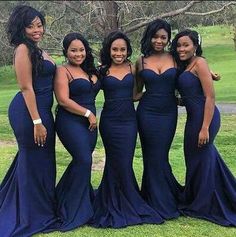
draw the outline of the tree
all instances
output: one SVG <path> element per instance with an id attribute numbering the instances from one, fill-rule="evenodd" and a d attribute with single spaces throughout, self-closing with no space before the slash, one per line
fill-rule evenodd
<path id="1" fill-rule="evenodd" d="M 199 24 L 211 24 L 226 23 L 233 24 L 233 16 L 232 12 L 235 12 L 236 1 L 205 1 L 200 0 L 196 1 L 10 1 L 6 2 L 0 1 L 0 6 L 2 10 L 0 14 L 0 29 L 1 33 L 0 42 L 0 49 L 4 58 L 0 56 L 1 63 L 8 57 L 6 52 L 9 48 L 4 30 L 4 26 L 11 10 L 16 4 L 27 4 L 45 12 L 45 16 L 47 21 L 47 28 L 43 47 L 53 52 L 61 54 L 61 42 L 65 34 L 72 31 L 77 31 L 83 34 L 93 44 L 93 48 L 98 51 L 102 39 L 108 33 L 113 30 L 119 29 L 127 33 L 134 44 L 139 42 L 143 29 L 149 22 L 157 18 L 163 18 L 170 22 L 173 28 L 179 29 L 183 27 L 190 27 Z M 215 17 L 208 17 L 213 15 Z"/>

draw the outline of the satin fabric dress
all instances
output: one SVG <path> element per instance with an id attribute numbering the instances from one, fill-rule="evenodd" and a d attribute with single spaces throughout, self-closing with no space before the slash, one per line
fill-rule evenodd
<path id="1" fill-rule="evenodd" d="M 147 223 L 163 223 L 162 219 L 152 208 L 147 205 L 140 195 L 139 189 L 132 166 L 136 142 L 137 136 L 137 124 L 134 105 L 132 100 L 134 80 L 134 77 L 130 72 L 121 79 L 111 75 L 103 77 L 101 81 L 105 99 L 104 106 L 101 113 L 99 128 L 102 139 L 104 145 L 106 158 L 103 176 L 97 191 L 94 203 L 94 215 L 92 221 L 92 226 L 103 228 L 107 227 L 118 228 L 125 227 L 131 225 Z"/>
<path id="2" fill-rule="evenodd" d="M 87 223 L 93 215 L 93 208 L 92 204 L 94 196 L 93 189 L 91 183 L 91 176 L 92 156 L 97 140 L 97 129 L 90 131 L 88 118 L 70 112 L 60 106 L 58 106 L 55 123 L 56 123 L 56 132 L 61 142 L 72 157 L 72 159 L 56 187 L 57 201 L 58 202 L 57 213 L 61 220 L 61 225 L 57 230 L 64 231 L 71 230 Z M 80 105 L 88 109 L 96 115 L 95 101 L 95 97 L 100 88 L 100 84 L 99 80 L 94 84 L 88 80 L 83 78 L 72 78 L 73 79 L 69 84 L 69 95 L 71 99 Z"/>
<path id="3" fill-rule="evenodd" d="M 236 226 L 236 179 L 228 168 L 214 145 L 214 140 L 220 128 L 220 114 L 218 109 L 215 105 L 214 114 L 209 129 L 209 143 L 200 148 L 198 145 L 198 137 L 202 124 L 204 116 L 205 98 L 199 78 L 190 71 L 185 71 L 178 77 L 178 88 L 187 112 L 187 119 L 185 127 L 184 140 L 184 151 L 186 167 L 186 183 L 182 198 L 179 207 L 180 211 L 185 215 L 193 217 L 205 219 L 224 226 Z"/>
<path id="4" fill-rule="evenodd" d="M 142 148 L 144 170 L 142 180 L 141 192 L 143 197 L 148 204 L 159 213 L 163 219 L 170 219 L 178 217 L 180 214 L 178 210 L 178 197 L 182 188 L 173 175 L 169 160 L 169 151 L 175 134 L 177 122 L 177 107 L 175 95 L 177 68 L 170 68 L 160 74 L 158 74 L 151 69 L 145 68 L 143 62 L 143 69 L 139 72 L 139 76 L 143 79 L 146 91 L 144 93 L 138 105 L 137 110 L 138 129 Z"/>
<path id="5" fill-rule="evenodd" d="M 18 92 L 11 102 L 9 107 L 8 114 L 10 123 L 15 135 L 19 150 L 11 166 L 1 184 L 0 189 L 0 237 L 27 237 L 39 232 L 42 232 L 52 224 L 57 222 L 56 214 L 55 183 L 56 174 L 55 153 L 55 138 L 54 119 L 51 110 L 53 103 L 53 79 L 56 67 L 51 61 L 43 60 L 43 68 L 38 75 L 33 77 L 33 87 L 35 94 L 38 111 L 43 124 L 47 130 L 46 144 L 42 147 L 34 143 L 34 126 L 26 105 L 25 101 L 21 92 Z"/>

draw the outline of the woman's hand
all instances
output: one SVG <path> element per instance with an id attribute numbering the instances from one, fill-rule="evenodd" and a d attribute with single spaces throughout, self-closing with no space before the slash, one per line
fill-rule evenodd
<path id="1" fill-rule="evenodd" d="M 201 147 L 205 145 L 209 142 L 209 130 L 206 128 L 202 128 L 199 133 L 198 143 L 198 147 Z"/>
<path id="2" fill-rule="evenodd" d="M 142 97 L 143 96 L 143 92 L 141 92 L 137 93 L 137 94 L 133 96 L 133 101 L 135 102 L 139 101 Z"/>
<path id="3" fill-rule="evenodd" d="M 214 81 L 219 81 L 221 78 L 220 74 L 216 73 L 215 73 L 212 71 L 210 71 L 212 78 Z"/>
<path id="4" fill-rule="evenodd" d="M 37 145 L 43 147 L 46 142 L 47 132 L 47 131 L 43 124 L 42 123 L 34 125 L 34 140 L 36 144 L 39 144 Z"/>
<path id="5" fill-rule="evenodd" d="M 96 129 L 97 125 L 97 123 L 96 116 L 91 112 L 88 118 L 90 125 L 89 126 L 89 130 L 92 131 Z"/>

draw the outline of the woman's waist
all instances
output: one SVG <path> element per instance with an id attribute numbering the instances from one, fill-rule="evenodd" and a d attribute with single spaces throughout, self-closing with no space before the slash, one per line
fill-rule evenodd
<path id="1" fill-rule="evenodd" d="M 154 95 L 148 94 L 145 93 L 140 100 L 141 105 L 142 104 L 146 104 L 148 106 L 153 107 L 162 106 L 160 107 L 167 106 L 176 106 L 176 98 L 174 94 L 167 95 L 163 95 L 163 96 L 159 94 L 158 95 Z"/>
<path id="2" fill-rule="evenodd" d="M 129 98 L 111 99 L 105 99 L 104 103 L 104 107 L 111 108 L 122 108 L 124 109 L 129 108 L 133 108 L 134 106 L 133 98 L 129 97 Z"/>
<path id="3" fill-rule="evenodd" d="M 121 101 L 120 102 L 116 101 L 112 103 L 110 101 L 109 103 L 105 102 L 102 111 L 103 115 L 110 116 L 121 117 L 125 116 L 130 117 L 135 116 L 135 109 L 134 104 L 133 102 L 129 102 Z"/>
<path id="4" fill-rule="evenodd" d="M 105 96 L 105 103 L 111 103 L 116 102 L 125 101 L 133 103 L 133 97 L 131 96 L 123 96 L 117 97 L 119 96 L 115 97 L 111 97 Z"/>
<path id="5" fill-rule="evenodd" d="M 205 99 L 205 98 L 204 94 L 194 93 L 189 94 L 183 93 L 180 92 L 180 94 L 181 98 L 186 99 L 198 98 L 201 99 L 201 98 L 204 99 Z"/>
<path id="6" fill-rule="evenodd" d="M 120 120 L 136 120 L 136 114 L 135 110 L 125 111 L 119 110 L 121 111 L 115 111 L 107 110 L 103 108 L 101 112 L 101 118 L 103 117 L 112 118 Z"/>
<path id="7" fill-rule="evenodd" d="M 161 92 L 155 91 L 147 90 L 144 92 L 144 96 L 149 97 L 156 97 L 160 98 L 164 97 L 168 97 L 170 98 L 175 96 L 174 90 L 172 91 L 164 91 L 166 92 L 159 91 Z"/>
<path id="8" fill-rule="evenodd" d="M 47 85 L 45 86 L 34 86 L 34 92 L 36 96 L 46 95 L 49 94 L 53 94 L 53 89 L 52 85 Z"/>
<path id="9" fill-rule="evenodd" d="M 69 98 L 78 104 L 83 105 L 95 105 L 95 98 L 87 98 L 75 97 L 71 97 Z"/>
<path id="10" fill-rule="evenodd" d="M 53 90 L 49 89 L 50 90 L 34 90 L 34 94 L 36 99 L 47 100 L 49 100 L 53 98 Z M 18 91 L 13 98 L 13 99 L 18 97 L 22 97 L 21 96 L 23 97 L 23 92 L 22 91 Z"/>
<path id="11" fill-rule="evenodd" d="M 67 109 L 62 106 L 60 106 L 59 103 L 56 107 L 56 112 L 60 112 L 59 111 L 63 113 L 70 114 L 72 114 L 76 116 L 81 116 L 83 115 L 79 115 L 71 112 L 67 110 Z M 92 113 L 96 114 L 96 109 L 95 105 L 89 105 L 91 104 L 84 105 L 86 104 L 81 104 L 79 105 L 87 109 L 89 109 Z"/>
<path id="12" fill-rule="evenodd" d="M 148 103 L 140 102 L 137 107 L 137 111 L 142 113 L 146 113 L 163 114 L 172 114 L 176 115 L 177 113 L 177 106 L 176 102 L 170 103 Z"/>
<path id="13" fill-rule="evenodd" d="M 44 96 L 40 95 L 41 96 L 35 95 L 35 96 L 37 107 L 38 110 L 42 109 L 51 110 L 51 107 L 52 109 L 54 99 L 53 98 L 53 94 L 51 93 L 49 94 L 44 94 Z M 16 107 L 15 108 L 16 110 L 27 109 L 26 103 L 24 98 L 22 92 L 18 92 L 14 97 L 11 102 L 10 106 Z"/>

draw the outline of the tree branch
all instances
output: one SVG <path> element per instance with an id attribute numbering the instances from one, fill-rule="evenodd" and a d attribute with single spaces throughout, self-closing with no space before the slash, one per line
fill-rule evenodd
<path id="1" fill-rule="evenodd" d="M 74 7 L 70 1 L 52 1 L 52 3 L 58 4 L 62 5 L 62 4 L 66 6 L 70 9 L 77 13 L 77 14 L 82 15 L 81 8 L 79 10 Z"/>
<path id="2" fill-rule="evenodd" d="M 129 22 L 123 25 L 121 25 L 121 29 L 130 25 L 137 21 L 151 21 L 149 20 L 153 18 L 153 16 L 149 17 L 142 17 L 133 19 Z"/>
<path id="3" fill-rule="evenodd" d="M 49 30 L 51 30 L 53 24 L 57 21 L 58 21 L 64 17 L 66 13 L 67 7 L 66 3 L 65 5 L 64 3 L 64 9 L 62 14 L 57 18 L 56 18 L 51 22 Z"/>
<path id="4" fill-rule="evenodd" d="M 220 9 L 214 10 L 207 12 L 202 13 L 196 12 L 184 12 L 185 15 L 191 15 L 200 16 L 204 16 L 217 13 L 223 11 L 225 8 L 230 6 L 231 5 L 236 5 L 236 1 L 232 1 L 234 2 L 230 2 L 222 6 Z"/>
<path id="5" fill-rule="evenodd" d="M 172 11 L 171 11 L 167 13 L 165 13 L 149 20 L 142 22 L 134 26 L 129 28 L 130 29 L 125 30 L 125 33 L 130 33 L 138 29 L 147 25 L 150 21 L 151 20 L 157 19 L 160 18 L 172 17 L 180 14 L 186 11 L 191 8 L 191 7 L 197 3 L 201 2 L 202 0 L 198 1 L 192 1 L 188 3 L 185 7 Z"/>
<path id="6" fill-rule="evenodd" d="M 7 23 L 7 20 L 1 19 L 0 18 L 0 23 L 3 24 Z"/>

